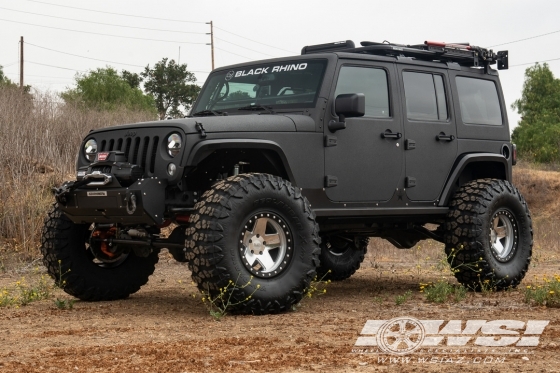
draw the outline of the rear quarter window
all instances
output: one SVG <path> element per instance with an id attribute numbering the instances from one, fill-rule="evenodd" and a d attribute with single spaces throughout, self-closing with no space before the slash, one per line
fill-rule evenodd
<path id="1" fill-rule="evenodd" d="M 494 81 L 465 77 L 456 77 L 456 82 L 462 119 L 464 123 L 469 124 L 492 125 L 501 126 L 503 122 L 497 88 Z"/>

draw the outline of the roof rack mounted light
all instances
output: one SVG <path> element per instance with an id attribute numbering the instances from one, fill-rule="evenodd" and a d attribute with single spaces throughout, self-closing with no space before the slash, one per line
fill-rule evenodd
<path id="1" fill-rule="evenodd" d="M 385 42 L 381 43 L 365 41 L 361 42 L 361 47 L 355 47 L 355 44 L 350 40 L 346 41 L 307 46 L 302 49 L 302 54 L 339 51 L 350 53 L 370 54 L 397 57 L 409 57 L 425 61 L 454 62 L 464 66 L 477 67 L 484 67 L 486 73 L 490 65 L 497 64 L 498 70 L 508 69 L 509 65 L 508 60 L 508 51 L 501 51 L 494 54 L 493 50 L 470 45 L 469 43 L 448 43 L 442 42 L 426 41 L 422 44 L 412 45 L 397 44 Z"/>

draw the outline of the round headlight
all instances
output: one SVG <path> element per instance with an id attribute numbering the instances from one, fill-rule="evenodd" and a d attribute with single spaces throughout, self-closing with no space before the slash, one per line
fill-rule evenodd
<path id="1" fill-rule="evenodd" d="M 96 140 L 92 139 L 90 139 L 85 143 L 84 148 L 84 150 L 86 158 L 91 162 L 95 160 L 97 153 L 98 148 Z"/>
<path id="2" fill-rule="evenodd" d="M 180 152 L 182 144 L 182 140 L 181 136 L 177 133 L 173 133 L 168 137 L 167 144 L 167 149 L 168 153 L 171 157 L 175 157 Z"/>

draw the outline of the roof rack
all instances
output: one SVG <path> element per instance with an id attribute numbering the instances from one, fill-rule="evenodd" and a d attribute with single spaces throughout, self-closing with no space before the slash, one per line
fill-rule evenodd
<path id="1" fill-rule="evenodd" d="M 454 62 L 464 66 L 477 67 L 484 67 L 485 71 L 488 72 L 488 66 L 497 63 L 498 70 L 503 70 L 508 69 L 508 51 L 500 51 L 494 54 L 493 50 L 470 45 L 469 43 L 451 43 L 426 41 L 422 44 L 412 45 L 397 44 L 385 42 L 381 43 L 365 41 L 360 43 L 362 47 L 355 47 L 354 41 L 348 40 L 339 42 L 307 46 L 302 49 L 302 55 L 315 53 L 339 51 L 349 53 L 354 53 L 380 55 L 397 57 L 402 56 L 427 61 Z"/>

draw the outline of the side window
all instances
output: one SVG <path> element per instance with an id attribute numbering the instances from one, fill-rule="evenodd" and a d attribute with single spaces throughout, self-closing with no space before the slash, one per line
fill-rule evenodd
<path id="1" fill-rule="evenodd" d="M 403 74 L 403 80 L 405 89 L 405 93 L 407 114 L 407 118 L 412 120 L 435 121 L 445 121 L 448 117 L 447 105 L 444 85 L 442 76 L 428 73 L 421 73 L 404 71 Z"/>
<path id="2" fill-rule="evenodd" d="M 363 93 L 365 96 L 365 116 L 386 118 L 390 116 L 387 74 L 385 70 L 378 68 L 361 67 L 343 66 L 340 71 L 335 92 L 335 97 L 340 94 L 351 93 Z"/>
<path id="3" fill-rule="evenodd" d="M 502 117 L 496 85 L 493 81 L 473 78 L 461 77 L 456 77 L 456 81 L 462 119 L 464 123 L 473 124 L 498 125 L 502 125 Z"/>

